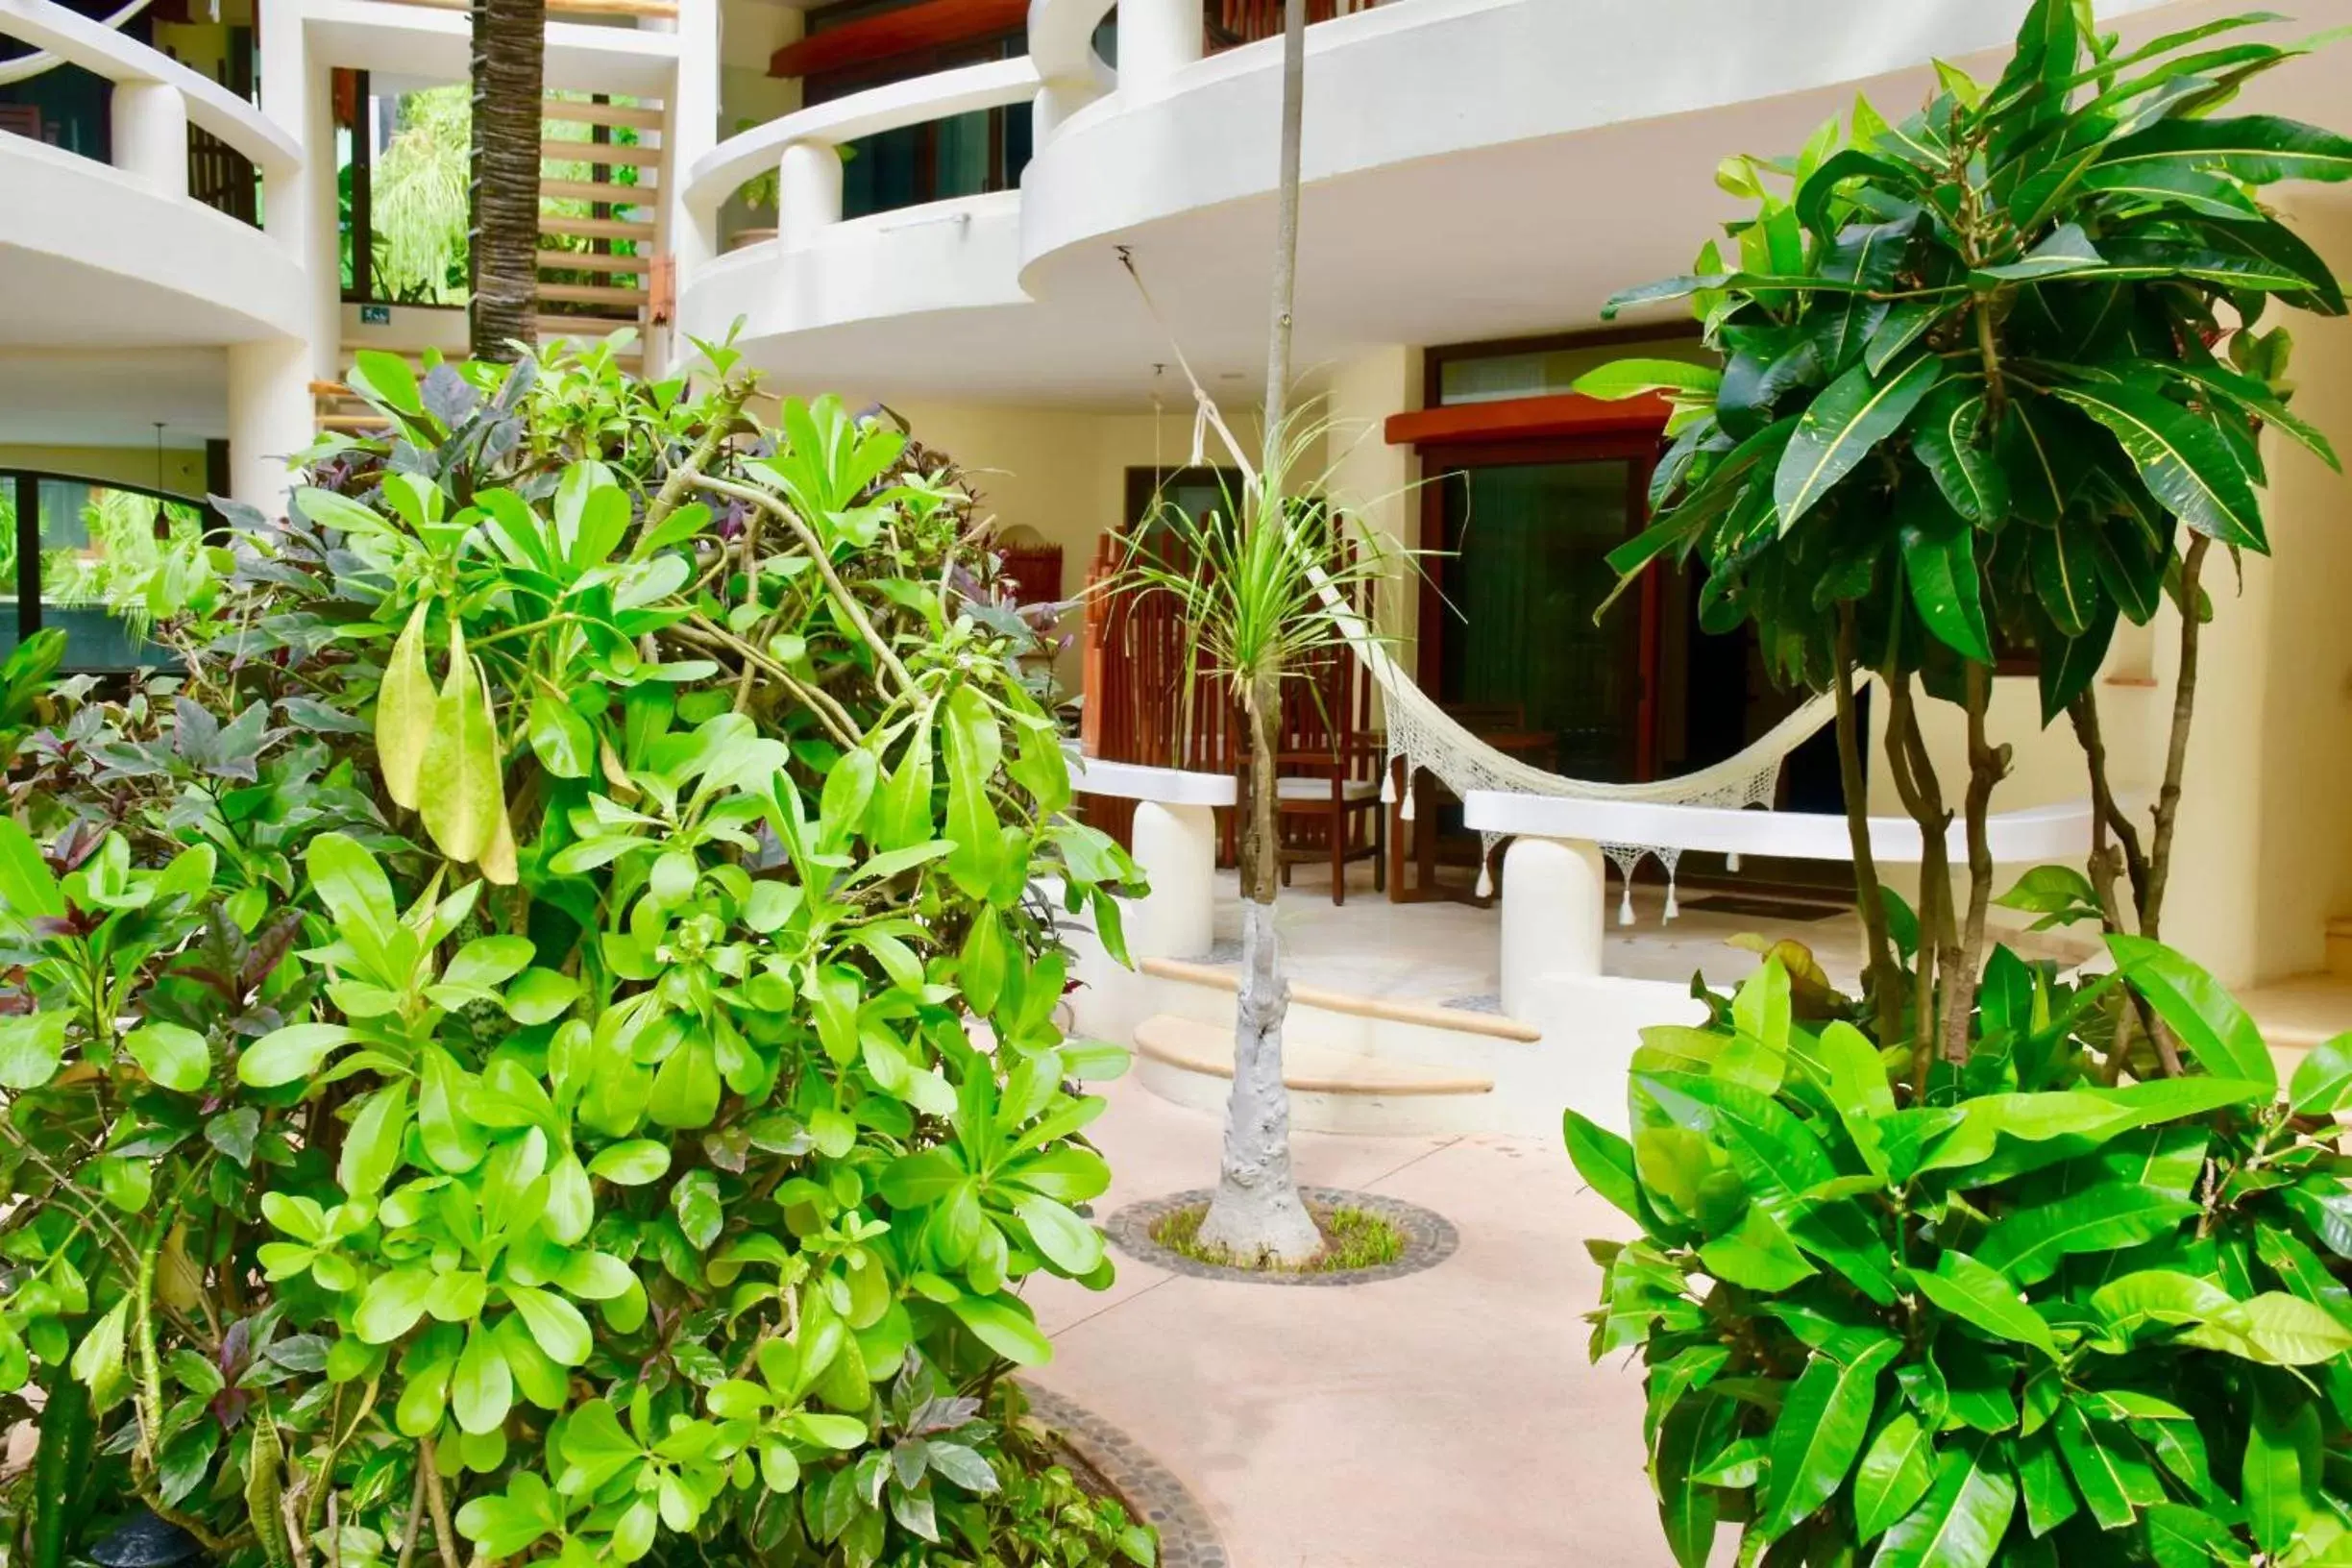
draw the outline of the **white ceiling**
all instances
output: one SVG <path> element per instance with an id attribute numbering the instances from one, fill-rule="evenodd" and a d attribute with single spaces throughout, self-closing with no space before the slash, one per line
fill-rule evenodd
<path id="1" fill-rule="evenodd" d="M 0 346 L 0 445 L 155 446 L 157 421 L 163 421 L 165 445 L 183 448 L 226 435 L 226 351 L 215 348 L 173 348 L 122 352 L 29 349 Z"/>

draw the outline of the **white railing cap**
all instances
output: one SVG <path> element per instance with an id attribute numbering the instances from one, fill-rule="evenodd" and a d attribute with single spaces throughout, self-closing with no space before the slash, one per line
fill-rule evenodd
<path id="1" fill-rule="evenodd" d="M 271 174 L 287 174 L 301 167 L 305 155 L 299 142 L 243 99 L 163 53 L 49 0 L 0 0 L 0 31 L 115 83 L 156 83 L 175 87 L 184 98 L 189 122 L 211 134 Z"/>
<path id="2" fill-rule="evenodd" d="M 1849 861 L 1852 849 L 1846 819 L 1840 814 L 1769 811 L 1474 791 L 1464 798 L 1464 825 L 1481 831 L 1520 836 L 1827 861 Z M 2005 864 L 2081 859 L 2090 849 L 2091 807 L 2083 800 L 1994 814 L 1987 823 L 1994 859 Z M 1908 818 L 1874 816 L 1868 820 L 1873 857 L 1890 864 L 1918 864 L 1923 844 L 1918 825 Z M 1966 862 L 1965 829 L 1955 821 L 1946 841 L 1956 865 Z"/>
<path id="3" fill-rule="evenodd" d="M 1156 802 L 1164 805 L 1230 806 L 1237 801 L 1235 776 L 1088 758 L 1066 745 L 1064 751 L 1072 769 L 1071 785 L 1077 793 L 1109 797 Z"/>
<path id="4" fill-rule="evenodd" d="M 695 161 L 685 182 L 688 202 L 715 207 L 747 181 L 775 164 L 788 145 L 804 142 L 834 146 L 884 132 L 1030 100 L 1040 86 L 1039 72 L 1029 57 L 993 61 L 892 83 L 791 112 L 730 137 Z"/>

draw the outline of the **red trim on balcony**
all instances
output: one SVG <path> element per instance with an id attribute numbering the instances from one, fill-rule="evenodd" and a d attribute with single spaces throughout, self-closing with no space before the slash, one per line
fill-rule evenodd
<path id="1" fill-rule="evenodd" d="M 813 34 L 780 49 L 772 56 L 771 75 L 779 78 L 799 78 L 868 65 L 899 55 L 949 45 L 1023 26 L 1026 19 L 1029 0 L 924 0 Z"/>
<path id="2" fill-rule="evenodd" d="M 1662 395 L 1647 394 L 1617 402 L 1605 402 L 1579 394 L 1561 394 L 1459 404 L 1398 413 L 1386 419 L 1384 430 L 1388 444 L 1425 447 L 1467 443 L 1662 430 L 1672 409 Z"/>

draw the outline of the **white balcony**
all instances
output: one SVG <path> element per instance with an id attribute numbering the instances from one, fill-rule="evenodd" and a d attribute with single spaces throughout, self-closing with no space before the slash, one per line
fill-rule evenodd
<path id="1" fill-rule="evenodd" d="M 0 313 L 0 342 L 11 348 L 221 345 L 299 336 L 306 329 L 304 269 L 282 224 L 260 229 L 197 199 L 189 190 L 190 128 L 203 131 L 254 166 L 262 186 L 257 207 L 266 215 L 292 204 L 286 192 L 304 165 L 302 146 L 254 107 L 164 55 L 47 0 L 0 0 L 0 33 L 112 82 L 112 164 L 100 162 L 18 135 L 0 135 L 0 295 L 19 306 Z"/>
<path id="2" fill-rule="evenodd" d="M 719 204 L 754 174 L 779 172 L 778 238 L 698 266 L 681 246 L 681 325 L 710 334 L 743 317 L 749 350 L 796 383 L 981 398 L 1132 396 L 1169 349 L 1115 260 L 1129 247 L 1189 357 L 1208 373 L 1250 370 L 1261 356 L 1275 174 L 1280 40 L 1270 38 L 1202 58 L 1196 0 L 1032 0 L 1026 57 L 897 83 L 790 114 L 729 138 L 694 165 L 686 204 L 713 248 Z M 1384 0 L 1309 29 L 1298 362 L 1331 363 L 1376 345 L 1502 337 L 1587 322 L 1615 286 L 1678 270 L 1730 206 L 1711 179 L 1727 148 L 1791 149 L 1862 89 L 1895 112 L 1923 97 L 1933 58 L 1987 64 L 2012 35 L 2024 0 L 1947 0 L 1891 7 L 1874 0 Z M 843 221 L 836 148 L 861 135 L 1022 101 L 1031 104 L 1037 147 L 1017 189 Z M 2202 15 L 2207 7 L 2115 0 L 2100 14 L 2135 36 Z M 2282 70 L 2263 90 L 2288 98 L 2324 94 L 2325 65 Z M 1088 40 L 1115 8 L 1121 68 L 1096 59 Z M 2305 31 L 2352 13 L 2342 0 L 2300 16 Z"/>

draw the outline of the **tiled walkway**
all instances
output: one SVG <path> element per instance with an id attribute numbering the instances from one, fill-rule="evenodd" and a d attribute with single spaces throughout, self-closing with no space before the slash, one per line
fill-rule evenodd
<path id="1" fill-rule="evenodd" d="M 1301 1182 L 1382 1192 L 1441 1213 L 1459 1230 L 1459 1251 L 1427 1273 L 1356 1287 L 1299 1290 L 1181 1277 L 1122 1258 L 1116 1286 L 1101 1295 L 1044 1280 L 1031 1293 L 1059 1350 L 1036 1380 L 1122 1428 L 1182 1480 L 1213 1515 L 1235 1568 L 1411 1568 L 1668 1565 L 1642 1467 L 1638 1370 L 1587 1364 L 1585 1323 L 1599 1276 L 1580 1244 L 1589 1235 L 1624 1236 L 1626 1223 L 1581 1186 L 1557 1144 L 1494 1137 L 1386 1139 L 1300 1135 L 1293 1144 Z M 1090 1131 L 1111 1161 L 1115 1184 L 1096 1212 L 1215 1181 L 1220 1125 L 1123 1082 L 1110 1086 L 1111 1109 Z"/>

